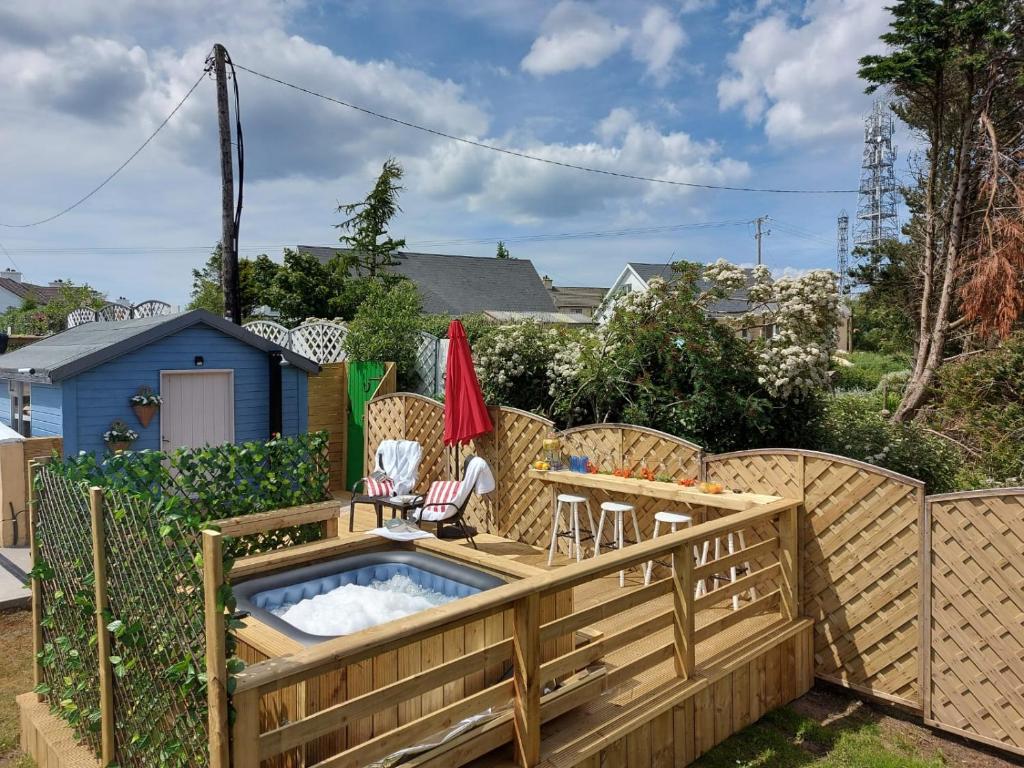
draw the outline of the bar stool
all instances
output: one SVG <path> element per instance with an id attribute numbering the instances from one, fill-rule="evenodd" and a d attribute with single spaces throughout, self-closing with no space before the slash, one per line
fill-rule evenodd
<path id="1" fill-rule="evenodd" d="M 563 493 L 556 496 L 556 504 L 552 520 L 552 533 L 548 561 L 548 566 L 552 564 L 557 547 L 557 540 L 560 535 L 570 538 L 570 556 L 575 552 L 577 562 L 581 561 L 581 533 L 579 519 L 579 505 L 585 505 L 589 526 L 588 535 L 582 538 L 593 539 L 594 522 L 588 499 L 581 496 Z M 569 505 L 569 529 L 565 531 L 561 530 L 563 505 Z"/>
<path id="2" fill-rule="evenodd" d="M 636 538 L 635 542 L 631 541 L 627 543 L 637 543 L 641 541 L 641 536 L 634 507 L 629 504 L 611 501 L 605 501 L 600 504 L 601 512 L 598 525 L 595 543 L 595 556 L 600 554 L 601 539 L 606 513 L 610 517 L 614 516 L 612 522 L 614 526 L 613 535 L 613 542 L 619 550 L 623 549 L 626 542 L 624 535 L 624 515 L 627 513 L 631 515 Z M 624 570 L 620 570 L 620 587 L 624 587 Z"/>
<path id="3" fill-rule="evenodd" d="M 710 577 L 711 581 L 720 580 L 726 580 L 730 583 L 735 582 L 741 573 L 750 573 L 750 563 L 745 561 L 737 565 L 730 565 L 728 578 L 715 574 Z M 732 555 L 737 551 L 734 543 L 738 542 L 740 551 L 746 547 L 743 531 L 739 530 L 734 533 L 730 532 L 726 535 L 725 554 Z M 714 556 L 716 561 L 722 556 L 722 537 L 715 537 L 714 544 Z M 705 541 L 701 565 L 708 563 L 709 541 Z M 732 605 L 734 611 L 739 609 L 740 598 L 738 594 L 732 596 Z M 756 590 L 752 585 L 749 589 L 750 600 L 756 600 L 757 596 Z M 707 591 L 714 590 L 712 585 Z"/>
<path id="4" fill-rule="evenodd" d="M 657 538 L 659 534 L 660 523 L 665 523 L 671 526 L 670 533 L 676 533 L 678 525 L 683 525 L 689 528 L 692 524 L 692 517 L 686 514 L 670 511 L 660 511 L 655 514 L 655 523 L 652 538 L 652 540 Z M 644 582 L 645 586 L 650 584 L 654 561 L 652 560 L 647 563 Z M 694 549 L 695 557 L 699 561 L 700 555 L 695 545 Z"/>

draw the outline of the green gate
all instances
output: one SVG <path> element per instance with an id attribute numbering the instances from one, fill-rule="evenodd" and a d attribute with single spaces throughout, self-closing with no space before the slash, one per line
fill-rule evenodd
<path id="1" fill-rule="evenodd" d="M 366 403 L 371 399 L 384 375 L 385 365 L 381 362 L 348 362 L 348 405 L 346 481 L 349 488 L 357 481 L 365 475 L 364 458 L 364 423 Z"/>

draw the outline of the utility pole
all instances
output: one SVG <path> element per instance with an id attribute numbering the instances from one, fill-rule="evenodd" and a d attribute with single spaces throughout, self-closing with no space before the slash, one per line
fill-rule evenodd
<path id="1" fill-rule="evenodd" d="M 756 231 L 754 237 L 756 241 L 757 249 L 757 265 L 762 265 L 762 238 L 770 234 L 770 230 L 763 231 L 762 226 L 771 218 L 765 214 L 755 219 Z"/>
<path id="2" fill-rule="evenodd" d="M 214 44 L 214 69 L 216 85 L 222 189 L 222 232 L 221 243 L 222 265 L 222 284 L 226 318 L 239 325 L 242 321 L 241 313 L 235 211 L 233 167 L 230 120 L 226 68 L 227 52 L 221 44 Z"/>

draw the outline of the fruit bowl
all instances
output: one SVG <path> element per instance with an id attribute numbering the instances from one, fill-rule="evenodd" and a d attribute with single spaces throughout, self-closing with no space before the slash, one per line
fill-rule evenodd
<path id="1" fill-rule="evenodd" d="M 712 494 L 719 494 L 724 490 L 724 486 L 720 483 L 712 482 L 701 482 L 698 486 L 698 490 L 703 493 Z"/>

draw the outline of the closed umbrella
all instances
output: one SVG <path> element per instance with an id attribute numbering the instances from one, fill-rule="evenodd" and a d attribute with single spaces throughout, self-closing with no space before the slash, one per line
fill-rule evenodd
<path id="1" fill-rule="evenodd" d="M 475 438 L 493 431 L 493 424 L 487 410 L 473 364 L 469 343 L 462 322 L 453 319 L 448 330 L 449 347 L 446 369 L 444 415 L 444 443 L 448 446 L 457 446 L 465 444 Z M 460 471 L 458 453 L 456 459 L 456 473 Z"/>

